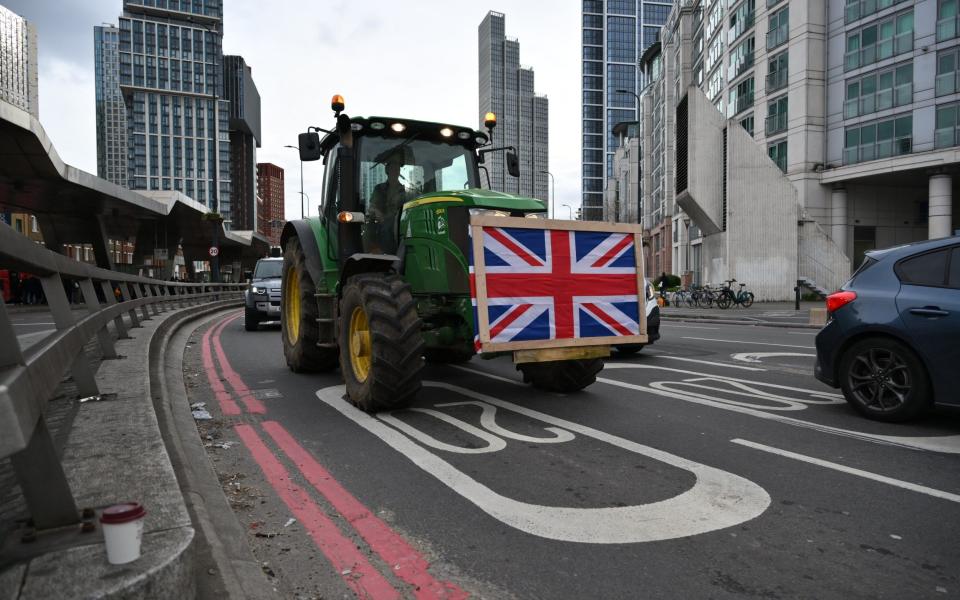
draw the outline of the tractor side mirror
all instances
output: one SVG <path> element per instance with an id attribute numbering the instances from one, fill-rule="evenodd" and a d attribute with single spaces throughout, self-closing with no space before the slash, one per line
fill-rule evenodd
<path id="1" fill-rule="evenodd" d="M 513 177 L 520 177 L 520 166 L 518 157 L 516 153 L 509 150 L 506 154 L 506 160 L 508 173 Z"/>
<path id="2" fill-rule="evenodd" d="M 317 132 L 306 132 L 299 134 L 298 141 L 299 152 L 301 161 L 315 161 L 321 159 L 321 153 L 319 135 Z"/>

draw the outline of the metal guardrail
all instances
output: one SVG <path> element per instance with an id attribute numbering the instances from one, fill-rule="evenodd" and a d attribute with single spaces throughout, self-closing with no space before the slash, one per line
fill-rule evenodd
<path id="1" fill-rule="evenodd" d="M 44 417 L 48 403 L 65 372 L 70 371 L 81 397 L 99 396 L 99 392 L 85 347 L 95 336 L 105 359 L 118 358 L 108 324 L 112 322 L 118 339 L 129 338 L 122 314 L 127 313 L 133 328 L 169 307 L 182 307 L 239 296 L 247 284 L 169 282 L 102 269 L 76 261 L 38 245 L 6 225 L 0 225 L 0 267 L 32 273 L 40 280 L 57 331 L 25 351 L 21 349 L 4 302 L 0 301 L 0 458 L 9 457 L 36 528 L 43 529 L 79 522 L 78 511 Z M 76 319 L 66 294 L 64 279 L 77 282 L 88 311 L 86 316 Z M 122 302 L 115 297 L 114 285 L 120 288 Z M 98 287 L 102 293 L 103 304 L 97 294 Z"/>

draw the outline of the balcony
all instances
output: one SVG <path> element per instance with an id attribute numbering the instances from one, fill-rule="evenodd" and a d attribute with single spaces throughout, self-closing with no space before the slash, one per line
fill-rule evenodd
<path id="1" fill-rule="evenodd" d="M 903 137 L 892 140 L 881 140 L 857 146 L 845 148 L 844 153 L 844 164 L 846 165 L 887 158 L 894 156 L 909 154 L 912 150 L 912 137 Z"/>
<path id="2" fill-rule="evenodd" d="M 935 132 L 935 148 L 938 149 L 953 147 L 959 145 L 958 141 L 960 141 L 960 130 L 951 126 L 951 127 L 936 129 Z"/>
<path id="3" fill-rule="evenodd" d="M 938 42 L 956 38 L 960 32 L 960 17 L 956 16 L 943 18 L 937 21 L 936 32 L 936 39 Z"/>
<path id="4" fill-rule="evenodd" d="M 936 75 L 936 96 L 940 96 L 954 93 L 958 91 L 958 74 L 955 70 L 950 72 Z"/>
<path id="5" fill-rule="evenodd" d="M 908 104 L 912 101 L 913 89 L 913 83 L 907 83 L 891 88 L 881 89 L 874 93 L 846 100 L 844 107 L 844 118 L 851 118 Z"/>
<path id="6" fill-rule="evenodd" d="M 786 25 L 782 25 L 770 31 L 766 34 L 766 48 L 769 50 L 777 47 L 785 43 L 788 38 L 789 29 Z"/>
<path id="7" fill-rule="evenodd" d="M 731 81 L 745 72 L 754 65 L 755 53 L 751 52 L 746 54 L 737 62 L 730 67 L 728 74 L 728 81 Z"/>
<path id="8" fill-rule="evenodd" d="M 782 69 L 766 75 L 766 91 L 769 93 L 786 87 L 788 83 L 788 73 L 786 69 Z"/>
<path id="9" fill-rule="evenodd" d="M 765 120 L 765 131 L 768 136 L 785 131 L 787 128 L 787 114 L 785 113 L 767 116 Z"/>
<path id="10" fill-rule="evenodd" d="M 913 47 L 913 31 L 898 34 L 892 38 L 881 40 L 875 44 L 856 50 L 845 52 L 845 70 L 850 70 L 881 61 L 896 55 L 911 51 Z"/>

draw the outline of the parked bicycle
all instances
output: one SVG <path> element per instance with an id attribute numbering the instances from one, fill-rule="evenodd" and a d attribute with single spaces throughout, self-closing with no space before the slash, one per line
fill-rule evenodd
<path id="1" fill-rule="evenodd" d="M 731 288 L 731 284 L 737 282 L 737 279 L 726 280 L 726 286 L 720 291 L 716 301 L 718 307 L 722 309 L 727 309 L 732 306 L 739 305 L 745 308 L 749 308 L 754 303 L 754 297 L 753 293 L 744 289 L 747 284 L 739 283 L 740 288 L 738 292 L 734 292 Z"/>

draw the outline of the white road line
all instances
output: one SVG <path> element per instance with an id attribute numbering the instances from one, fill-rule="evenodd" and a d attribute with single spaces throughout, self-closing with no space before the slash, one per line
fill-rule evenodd
<path id="1" fill-rule="evenodd" d="M 496 380 L 520 386 L 527 386 L 521 381 L 511 379 L 479 370 L 451 364 L 450 367 L 471 373 L 484 376 Z"/>
<path id="2" fill-rule="evenodd" d="M 438 388 L 447 394 L 456 394 L 510 411 L 669 465 L 693 473 L 695 480 L 691 487 L 670 498 L 644 504 L 599 508 L 582 508 L 532 504 L 499 494 L 436 454 L 419 445 L 406 435 L 344 401 L 344 385 L 328 387 L 315 392 L 319 399 L 385 443 L 426 472 L 489 515 L 506 525 L 532 535 L 560 541 L 601 544 L 623 544 L 666 540 L 692 536 L 739 525 L 762 515 L 771 502 L 769 494 L 757 484 L 737 475 L 614 435 L 460 387 L 440 382 L 423 381 L 424 387 Z"/>
<path id="3" fill-rule="evenodd" d="M 788 334 L 797 335 L 816 335 L 820 332 L 818 331 L 789 331 Z"/>
<path id="4" fill-rule="evenodd" d="M 23 327 L 44 326 L 51 326 L 56 324 L 52 322 L 25 322 L 23 323 L 11 323 L 15 327 Z"/>
<path id="5" fill-rule="evenodd" d="M 879 482 L 911 491 L 954 502 L 960 503 L 960 495 L 947 492 L 892 478 L 832 462 L 741 439 L 734 439 L 730 442 L 740 445 L 804 462 Z"/>
<path id="6" fill-rule="evenodd" d="M 721 342 L 733 344 L 750 344 L 780 347 L 810 349 L 814 351 L 815 347 L 809 346 L 789 345 L 763 342 L 721 339 L 706 338 L 694 337 L 688 337 L 684 336 L 682 339 L 698 340 L 705 341 Z"/>
<path id="7" fill-rule="evenodd" d="M 761 358 L 780 357 L 809 357 L 816 358 L 815 354 L 802 353 L 784 352 L 755 353 L 738 353 L 731 355 L 732 359 L 739 361 L 751 363 L 761 363 Z"/>
<path id="8" fill-rule="evenodd" d="M 716 330 L 720 329 L 717 327 L 704 327 L 700 326 L 678 325 L 674 324 L 668 321 L 661 322 L 661 327 L 665 327 L 671 329 L 693 329 Z"/>
<path id="9" fill-rule="evenodd" d="M 645 353 L 645 355 L 655 358 L 662 358 L 674 360 L 722 367 L 750 371 L 766 371 L 766 369 L 755 367 L 750 367 L 725 363 L 708 361 L 675 356 L 658 353 Z"/>

